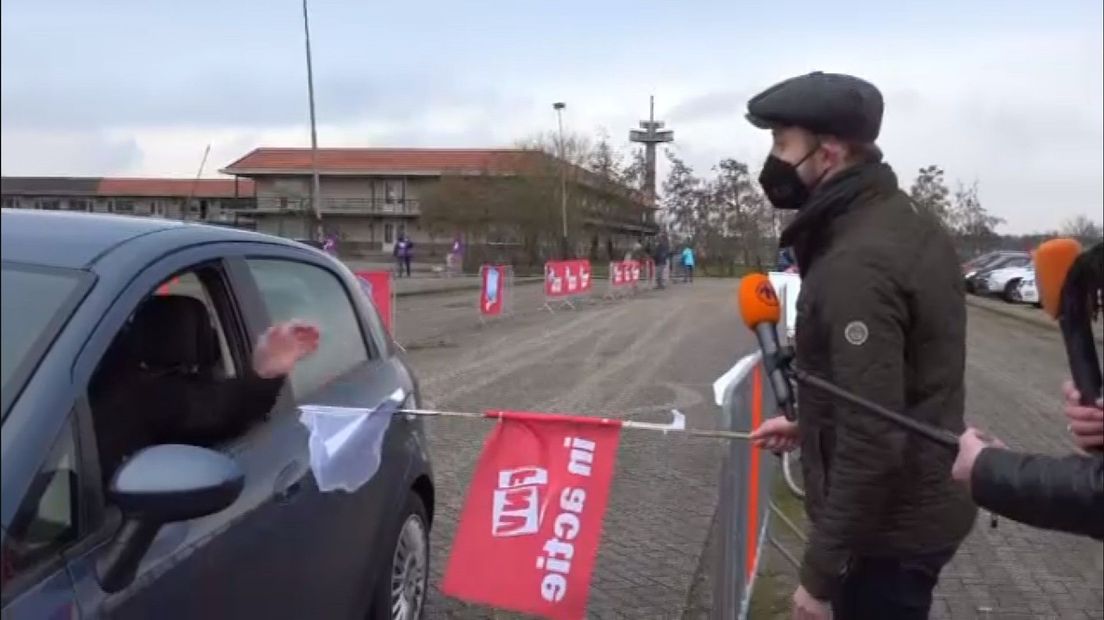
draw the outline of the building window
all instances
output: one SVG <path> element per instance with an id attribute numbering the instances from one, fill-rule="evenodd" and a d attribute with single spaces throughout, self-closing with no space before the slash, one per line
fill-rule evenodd
<path id="1" fill-rule="evenodd" d="M 279 208 L 282 210 L 286 210 L 288 207 L 288 198 L 286 197 L 280 197 L 279 200 Z"/>
<path id="2" fill-rule="evenodd" d="M 396 204 L 401 202 L 403 194 L 403 180 L 399 179 L 395 180 L 386 180 L 384 187 L 384 195 L 385 203 L 390 204 Z"/>
<path id="3" fill-rule="evenodd" d="M 116 213 L 133 214 L 135 205 L 133 200 L 123 199 L 113 201 L 110 211 Z"/>
<path id="4" fill-rule="evenodd" d="M 394 225 L 390 223 L 386 223 L 384 226 L 384 243 L 389 244 L 394 242 Z"/>
<path id="5" fill-rule="evenodd" d="M 60 210 L 60 200 L 54 199 L 41 199 L 35 201 L 35 208 L 43 210 Z"/>
<path id="6" fill-rule="evenodd" d="M 89 201 L 84 199 L 70 199 L 68 202 L 68 209 L 72 211 L 89 211 Z"/>
<path id="7" fill-rule="evenodd" d="M 5 197 L 7 198 L 3 198 L 3 208 L 14 208 L 16 205 L 14 198 L 9 198 Z"/>

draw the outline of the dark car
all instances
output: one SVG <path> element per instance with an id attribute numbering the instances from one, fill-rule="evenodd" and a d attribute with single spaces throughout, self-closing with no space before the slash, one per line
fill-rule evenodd
<path id="1" fill-rule="evenodd" d="M 320 492 L 311 471 L 307 430 L 299 420 L 298 404 L 374 407 L 402 389 L 407 406 L 417 406 L 418 387 L 351 272 L 330 256 L 291 241 L 230 229 L 121 216 L 4 210 L 2 216 L 2 603 L 4 618 L 417 618 L 426 596 L 434 490 L 421 421 L 411 416 L 394 415 L 384 437 L 380 468 L 373 478 L 354 492 Z M 137 452 L 113 471 L 105 454 L 105 437 L 141 427 L 137 417 L 164 404 L 153 396 L 126 408 L 106 406 L 103 393 L 128 394 L 115 369 L 136 347 L 188 369 L 195 381 L 219 381 L 247 370 L 253 343 L 269 324 L 294 317 L 315 321 L 322 328 L 322 346 L 292 372 L 268 416 L 229 439 L 200 445 L 152 445 Z M 155 298 L 180 300 L 169 307 L 206 309 L 206 320 L 161 313 L 163 324 L 135 339 L 133 317 Z"/>

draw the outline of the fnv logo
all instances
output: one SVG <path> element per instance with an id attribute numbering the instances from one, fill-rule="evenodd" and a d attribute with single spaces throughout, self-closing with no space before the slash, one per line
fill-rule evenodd
<path id="1" fill-rule="evenodd" d="M 541 517 L 541 491 L 548 483 L 548 471 L 537 467 L 525 467 L 510 470 L 500 470 L 498 474 L 498 484 L 493 497 L 492 526 L 492 535 L 496 537 L 507 537 L 529 535 L 537 533 L 540 527 Z"/>
<path id="2" fill-rule="evenodd" d="M 758 299 L 767 306 L 772 307 L 777 307 L 779 303 L 777 296 L 773 287 L 769 281 L 764 281 L 757 286 L 755 292 Z"/>

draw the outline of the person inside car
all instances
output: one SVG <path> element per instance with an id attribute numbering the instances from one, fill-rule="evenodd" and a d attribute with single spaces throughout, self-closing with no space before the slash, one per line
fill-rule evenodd
<path id="1" fill-rule="evenodd" d="M 218 338 L 204 302 L 192 297 L 180 295 L 155 295 L 142 302 L 130 323 L 113 343 L 112 360 L 102 366 L 93 382 L 92 399 L 95 426 L 100 445 L 101 474 L 106 482 L 129 456 L 146 446 L 171 443 L 213 446 L 239 435 L 252 424 L 263 419 L 273 407 L 285 380 L 299 361 L 316 352 L 321 335 L 317 326 L 296 320 L 275 324 L 265 331 L 254 348 L 251 365 L 236 377 L 220 377 L 214 372 L 219 358 Z"/>

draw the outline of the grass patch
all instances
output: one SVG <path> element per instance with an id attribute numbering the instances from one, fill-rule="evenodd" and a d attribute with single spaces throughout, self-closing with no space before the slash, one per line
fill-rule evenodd
<path id="1" fill-rule="evenodd" d="M 763 546 L 764 556 L 760 562 L 759 572 L 750 604 L 748 617 L 758 620 L 783 620 L 791 618 L 791 607 L 792 595 L 798 584 L 797 570 L 769 543 Z M 775 477 L 772 489 L 772 499 L 779 510 L 800 527 L 805 527 L 806 521 L 802 500 L 791 493 L 779 472 Z M 802 544 L 777 518 L 771 520 L 770 531 L 795 557 L 801 558 Z"/>

